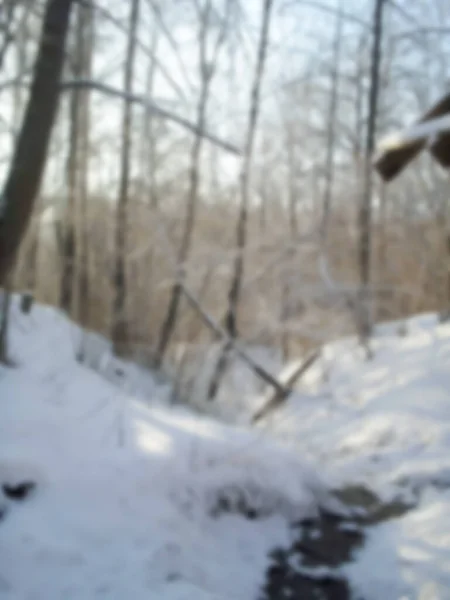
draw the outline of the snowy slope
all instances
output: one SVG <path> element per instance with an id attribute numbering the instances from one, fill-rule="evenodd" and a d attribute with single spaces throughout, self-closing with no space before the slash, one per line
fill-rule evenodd
<path id="1" fill-rule="evenodd" d="M 2 496 L 0 504 L 7 511 L 0 525 L 0 595 L 11 600 L 26 599 L 158 599 L 214 598 L 251 600 L 259 595 L 270 550 L 289 541 L 289 521 L 314 512 L 320 502 L 328 502 L 323 486 L 308 466 L 280 447 L 266 441 L 260 433 L 223 426 L 181 410 L 163 408 L 167 389 L 158 385 L 152 377 L 133 366 L 108 359 L 108 345 L 99 338 L 90 340 L 88 358 L 102 373 L 76 363 L 75 356 L 81 346 L 81 332 L 54 309 L 36 306 L 28 316 L 21 314 L 15 301 L 11 313 L 11 356 L 16 368 L 0 368 L 0 484 L 14 484 L 28 479 L 38 483 L 32 496 L 20 504 Z M 225 498 L 232 510 L 233 502 L 247 505 L 261 517 L 252 521 L 237 514 L 218 514 Z"/>
<path id="2" fill-rule="evenodd" d="M 338 488 L 360 483 L 386 501 L 402 497 L 414 506 L 407 513 L 370 527 L 354 562 L 340 568 L 364 600 L 450 600 L 450 324 L 439 324 L 434 315 L 423 315 L 407 322 L 407 335 L 399 335 L 402 323 L 378 327 L 373 360 L 365 361 L 354 339 L 330 343 L 284 408 L 262 423 L 259 430 L 226 426 L 181 409 L 167 408 L 168 386 L 137 366 L 113 359 L 108 343 L 98 336 L 84 334 L 53 309 L 38 306 L 26 317 L 13 303 L 10 352 L 16 368 L 0 367 L 0 484 L 36 481 L 36 492 L 22 503 L 0 496 L 0 510 L 7 509 L 0 526 L 0 596 L 10 599 L 138 599 L 257 599 L 269 564 L 268 553 L 276 546 L 290 547 L 293 533 L 288 524 L 331 503 L 324 486 Z M 74 358 L 83 346 L 87 365 L 81 366 Z M 257 519 L 242 518 L 242 510 L 258 515 Z"/>
<path id="3" fill-rule="evenodd" d="M 374 359 L 365 361 L 355 340 L 342 340 L 324 348 L 323 357 L 309 373 L 298 392 L 284 408 L 263 424 L 263 428 L 278 436 L 306 457 L 313 457 L 323 475 L 336 487 L 360 483 L 386 499 L 402 498 L 415 504 L 415 508 L 402 517 L 379 525 L 371 530 L 368 543 L 359 554 L 358 561 L 346 569 L 366 600 L 381 598 L 439 600 L 450 599 L 450 324 L 440 324 L 434 315 L 422 315 L 405 322 L 379 326 L 373 343 Z M 399 334 L 406 324 L 406 335 Z"/>

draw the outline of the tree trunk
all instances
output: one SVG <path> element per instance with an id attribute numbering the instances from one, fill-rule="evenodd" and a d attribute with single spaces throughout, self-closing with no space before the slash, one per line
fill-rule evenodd
<path id="1" fill-rule="evenodd" d="M 339 95 L 339 80 L 340 61 L 342 40 L 343 20 L 340 9 L 335 19 L 337 19 L 335 36 L 333 46 L 333 54 L 335 61 L 332 68 L 330 101 L 327 128 L 327 148 L 325 174 L 325 186 L 323 204 L 323 211 L 321 229 L 322 244 L 326 246 L 333 190 L 335 165 L 334 164 L 336 140 L 336 123 Z M 327 252 L 325 246 L 322 251 Z"/>
<path id="2" fill-rule="evenodd" d="M 371 300 L 369 287 L 371 279 L 372 222 L 372 199 L 373 179 L 371 162 L 375 144 L 380 72 L 382 31 L 382 21 L 384 0 L 375 0 L 375 4 L 373 24 L 373 38 L 369 94 L 369 117 L 368 121 L 364 167 L 364 178 L 359 215 L 359 260 L 360 282 L 360 297 L 357 312 L 357 318 L 358 330 L 361 341 L 366 345 L 371 334 L 372 327 Z"/>
<path id="3" fill-rule="evenodd" d="M 144 120 L 142 147 L 142 167 L 143 171 L 142 176 L 147 183 L 149 189 L 148 198 L 153 222 L 156 222 L 156 213 L 159 203 L 156 177 L 158 150 L 157 146 L 155 122 L 154 114 L 150 111 L 145 110 Z M 147 301 L 148 313 L 151 319 L 154 312 L 155 295 L 153 283 L 154 277 L 154 255 L 155 247 L 152 240 L 150 240 L 150 249 L 148 257 L 143 266 L 145 269 L 145 276 L 147 283 L 146 288 L 148 295 Z M 154 86 L 157 66 L 154 60 L 150 59 L 147 73 L 146 92 L 148 98 L 154 97 Z M 159 41 L 159 29 L 155 23 L 152 33 L 151 48 L 152 55 L 156 54 Z M 151 343 L 154 344 L 154 338 Z"/>
<path id="4" fill-rule="evenodd" d="M 22 239 L 29 223 L 45 166 L 50 137 L 58 106 L 59 85 L 64 59 L 64 52 L 69 22 L 72 0 L 48 0 L 44 16 L 40 44 L 29 98 L 20 133 L 17 140 L 9 172 L 0 199 L 0 285 L 4 284 L 8 273 L 13 265 Z"/>
<path id="5" fill-rule="evenodd" d="M 236 257 L 234 263 L 233 274 L 228 296 L 228 306 L 225 318 L 225 330 L 231 341 L 237 337 L 237 314 L 242 284 L 244 265 L 244 252 L 247 240 L 247 230 L 250 176 L 254 142 L 259 111 L 261 87 L 266 58 L 270 19 L 273 0 L 265 0 L 264 5 L 255 76 L 251 92 L 249 123 L 242 168 L 240 176 L 240 207 L 236 232 Z M 217 394 L 222 379 L 227 367 L 229 354 L 231 347 L 230 343 L 225 345 L 221 353 L 210 383 L 208 391 L 208 399 L 213 400 Z"/>
<path id="6" fill-rule="evenodd" d="M 66 178 L 67 202 L 62 229 L 60 307 L 69 314 L 74 314 L 76 296 L 75 292 L 77 243 L 78 242 L 76 213 L 80 198 L 79 190 L 80 172 L 80 123 L 82 90 L 76 88 L 71 92 L 69 107 L 69 152 L 66 167 Z M 83 75 L 83 60 L 84 48 L 83 32 L 84 24 L 83 13 L 86 9 L 81 5 L 76 6 L 76 25 L 74 39 L 74 48 L 71 54 L 71 72 L 74 79 L 81 79 Z"/>
<path id="7" fill-rule="evenodd" d="M 120 355 L 124 355 L 127 351 L 128 341 L 128 328 L 126 310 L 127 295 L 126 266 L 128 218 L 128 202 L 130 174 L 130 161 L 132 146 L 131 130 L 132 122 L 132 105 L 129 99 L 125 100 L 122 124 L 122 141 L 120 167 L 120 176 L 115 231 L 113 290 L 114 297 L 112 309 L 112 339 L 115 352 Z M 139 0 L 132 0 L 129 21 L 129 32 L 124 77 L 124 92 L 132 95 L 134 67 L 136 48 L 136 33 L 139 10 Z"/>
<path id="8" fill-rule="evenodd" d="M 289 202 L 288 207 L 289 232 L 292 243 L 295 244 L 299 231 L 297 211 L 298 205 L 298 188 L 296 180 L 296 165 L 297 161 L 296 156 L 295 140 L 290 129 L 289 124 L 286 124 L 286 137 L 287 149 Z M 280 302 L 280 323 L 281 327 L 280 344 L 283 362 L 289 361 L 291 341 L 289 333 L 286 324 L 290 316 L 291 308 L 292 285 L 291 276 L 291 259 L 293 252 L 288 253 L 288 262 L 289 268 L 286 270 L 281 269 L 281 276 L 280 289 L 281 293 Z"/>
<path id="9" fill-rule="evenodd" d="M 90 254 L 89 250 L 88 211 L 89 176 L 90 144 L 90 90 L 82 90 L 80 101 L 80 135 L 79 184 L 79 212 L 77 272 L 78 318 L 81 325 L 88 327 L 90 323 L 90 314 L 89 310 L 91 299 L 91 291 L 89 281 L 89 270 Z M 92 6 L 80 6 L 82 11 L 80 31 L 82 38 L 83 55 L 82 60 L 83 77 L 90 79 L 92 75 L 92 67 L 94 47 L 94 11 Z"/>
<path id="10" fill-rule="evenodd" d="M 79 90 L 73 90 L 70 100 L 70 115 L 69 126 L 70 130 L 69 139 L 69 154 L 66 167 L 67 203 L 66 209 L 63 221 L 61 224 L 61 270 L 60 293 L 59 306 L 71 316 L 73 310 L 75 261 L 76 246 L 75 223 L 75 206 L 77 199 L 77 191 L 76 187 L 77 179 L 78 141 Z"/>
<path id="11" fill-rule="evenodd" d="M 1 301 L 0 306 L 0 363 L 9 364 L 8 353 L 8 338 L 9 316 L 11 301 L 11 282 L 9 276 L 8 280 L 4 286 L 0 298 Z"/>

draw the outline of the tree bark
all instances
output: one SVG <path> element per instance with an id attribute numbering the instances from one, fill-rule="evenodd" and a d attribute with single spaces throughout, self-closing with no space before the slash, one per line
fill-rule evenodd
<path id="1" fill-rule="evenodd" d="M 159 202 L 157 184 L 157 170 L 158 148 L 156 136 L 155 116 L 151 111 L 145 110 L 144 115 L 143 137 L 142 142 L 142 177 L 148 186 L 148 197 L 149 205 L 151 210 L 152 220 L 156 220 L 156 212 L 159 207 Z M 150 240 L 150 247 L 148 256 L 143 266 L 145 272 L 148 314 L 153 316 L 155 299 L 154 286 L 155 246 L 153 240 Z M 154 97 L 154 87 L 157 70 L 157 66 L 155 61 L 150 58 L 147 72 L 146 93 L 149 98 Z M 156 55 L 158 47 L 160 32 L 157 24 L 155 24 L 152 31 L 151 48 L 152 55 Z M 152 345 L 156 342 L 153 338 Z"/>
<path id="2" fill-rule="evenodd" d="M 288 172 L 288 183 L 289 201 L 288 208 L 289 230 L 290 238 L 294 246 L 299 233 L 298 217 L 297 213 L 298 205 L 298 190 L 296 169 L 297 163 L 295 140 L 288 123 L 286 123 L 287 162 Z M 293 254 L 291 249 L 287 254 L 289 267 L 286 273 L 286 269 L 281 269 L 280 295 L 280 324 L 281 328 L 280 341 L 280 346 L 283 362 L 289 361 L 291 341 L 286 323 L 290 316 L 291 308 L 292 287 L 290 261 Z"/>
<path id="3" fill-rule="evenodd" d="M 39 48 L 28 103 L 20 133 L 18 137 L 9 171 L 0 200 L 0 284 L 4 284 L 8 273 L 13 266 L 19 246 L 28 226 L 40 185 L 45 166 L 50 137 L 58 106 L 59 85 L 64 59 L 64 51 L 69 23 L 72 0 L 48 0 L 45 11 Z"/>
<path id="4" fill-rule="evenodd" d="M 70 133 L 69 134 L 69 154 L 67 159 L 66 172 L 67 197 L 66 198 L 67 205 L 63 221 L 61 225 L 62 240 L 61 249 L 61 270 L 60 293 L 59 306 L 70 315 L 73 311 L 76 244 L 75 219 L 76 203 L 78 198 L 77 189 L 77 185 L 79 130 L 79 115 L 80 95 L 79 90 L 74 90 L 71 95 L 69 109 L 70 113 L 69 122 Z M 78 67 L 74 70 L 74 74 L 78 71 Z M 77 7 L 79 11 L 81 7 Z"/>

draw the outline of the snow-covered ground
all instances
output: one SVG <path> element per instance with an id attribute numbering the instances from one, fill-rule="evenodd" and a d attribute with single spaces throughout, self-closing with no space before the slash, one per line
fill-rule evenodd
<path id="1" fill-rule="evenodd" d="M 135 366 L 113 361 L 101 339 L 93 338 L 87 357 L 102 373 L 76 363 L 75 357 L 81 345 L 81 332 L 53 309 L 36 306 L 29 316 L 23 315 L 15 302 L 11 312 L 10 356 L 16 367 L 0 369 L 0 483 L 10 485 L 31 479 L 38 484 L 33 496 L 21 503 L 2 497 L 1 502 L 7 513 L 0 525 L 0 596 L 11 599 L 78 599 L 103 598 L 123 600 L 224 598 L 248 600 L 257 596 L 263 582 L 270 549 L 289 542 L 289 521 L 314 512 L 320 502 L 328 502 L 323 486 L 310 467 L 275 443 L 269 443 L 260 433 L 224 426 L 184 410 L 164 407 L 167 389 Z M 232 505 L 245 502 L 262 517 L 253 521 L 233 512 Z M 226 501 L 233 514 L 218 514 Z"/>
<path id="2" fill-rule="evenodd" d="M 382 498 L 389 500 L 400 498 L 417 506 L 402 517 L 376 526 L 369 532 L 369 539 L 354 563 L 345 569 L 365 600 L 384 598 L 401 599 L 445 600 L 450 598 L 450 324 L 440 324 L 434 314 L 416 316 L 402 324 L 396 323 L 379 326 L 372 346 L 374 359 L 366 362 L 355 340 L 340 341 L 325 347 L 322 358 L 309 372 L 295 397 L 261 426 L 291 445 L 302 457 L 312 459 L 323 476 L 336 488 L 349 484 L 361 484 L 372 489 Z"/>
<path id="3" fill-rule="evenodd" d="M 94 335 L 85 336 L 54 309 L 37 306 L 26 316 L 12 303 L 10 353 L 16 367 L 0 367 L 0 484 L 10 484 L 33 479 L 38 487 L 24 503 L 0 497 L 5 514 L 0 526 L 0 596 L 10 600 L 29 599 L 198 599 L 257 600 L 273 548 L 290 545 L 290 523 L 331 502 L 326 489 L 361 483 L 388 501 L 399 496 L 415 504 L 404 516 L 374 526 L 354 562 L 342 568 L 364 600 L 444 600 L 450 597 L 450 325 L 440 325 L 432 314 L 408 320 L 407 335 L 400 336 L 397 323 L 377 328 L 373 360 L 366 363 L 353 339 L 329 344 L 288 403 L 256 428 L 223 425 L 189 411 L 168 406 L 169 386 L 138 367 L 112 358 L 107 342 Z M 260 518 L 250 520 L 241 515 L 243 505 L 250 507 Z M 74 359 L 83 345 L 86 365 Z M 235 421 L 242 422 L 249 415 L 239 413 Z"/>

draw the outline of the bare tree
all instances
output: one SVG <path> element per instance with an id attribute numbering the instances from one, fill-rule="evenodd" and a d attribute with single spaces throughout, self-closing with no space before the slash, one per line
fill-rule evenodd
<path id="1" fill-rule="evenodd" d="M 28 103 L 23 122 L 15 147 L 10 167 L 0 200 L 0 285 L 5 283 L 6 277 L 14 262 L 21 241 L 29 223 L 45 166 L 47 150 L 58 103 L 58 86 L 63 66 L 65 45 L 69 23 L 72 0 L 48 0 L 45 11 L 39 48 Z"/>
<path id="2" fill-rule="evenodd" d="M 156 121 L 154 113 L 145 109 L 144 116 L 143 136 L 142 143 L 142 166 L 143 176 L 146 180 L 148 188 L 148 199 L 153 218 L 155 216 L 155 212 L 159 207 L 159 199 L 157 185 L 157 168 L 158 150 Z M 148 283 L 149 290 L 148 295 L 148 305 L 149 314 L 152 314 L 154 309 L 153 303 L 154 299 L 154 245 L 153 240 L 150 240 L 151 245 L 145 265 L 146 279 Z M 146 90 L 147 97 L 154 97 L 155 82 L 157 71 L 157 64 L 155 60 L 150 59 L 147 73 Z M 156 55 L 160 37 L 159 26 L 155 23 L 152 30 L 151 51 L 152 55 Z"/>
<path id="3" fill-rule="evenodd" d="M 14 18 L 14 10 L 17 4 L 15 0 L 5 0 L 3 6 L 0 7 L 0 30 L 2 33 L 2 39 L 0 43 L 0 70 L 2 70 L 5 57 L 9 47 L 14 38 L 12 30 Z"/>
<path id="4" fill-rule="evenodd" d="M 204 136 L 196 135 L 193 142 L 190 159 L 189 178 L 189 186 L 187 198 L 187 211 L 184 223 L 181 243 L 178 251 L 177 262 L 178 275 L 171 291 L 168 309 L 164 319 L 155 354 L 155 365 L 160 366 L 162 362 L 176 325 L 177 317 L 182 294 L 182 282 L 184 278 L 185 264 L 189 255 L 192 239 L 198 201 L 200 177 L 200 162 Z M 204 130 L 206 123 L 206 111 L 212 82 L 217 66 L 219 52 L 225 40 L 228 24 L 230 1 L 226 5 L 226 12 L 221 24 L 210 59 L 207 53 L 207 45 L 213 8 L 211 1 L 207 0 L 199 10 L 200 25 L 199 36 L 199 61 L 201 84 L 200 95 L 197 108 L 197 128 L 200 133 Z"/>
<path id="5" fill-rule="evenodd" d="M 0 363 L 7 364 L 9 363 L 8 348 L 8 336 L 10 312 L 11 300 L 11 277 L 10 275 L 0 294 Z"/>
<path id="6" fill-rule="evenodd" d="M 126 307 L 127 299 L 126 256 L 128 248 L 127 240 L 130 168 L 130 164 L 132 145 L 131 131 L 132 121 L 132 103 L 125 99 L 122 123 L 119 190 L 118 195 L 114 243 L 113 291 L 114 297 L 112 308 L 112 339 L 116 353 L 121 354 L 126 353 L 128 336 Z M 132 94 L 134 68 L 136 48 L 136 34 L 139 12 L 139 0 L 132 0 L 129 18 L 129 32 L 124 73 L 124 90 L 126 94 Z"/>
<path id="7" fill-rule="evenodd" d="M 358 329 L 361 340 L 366 343 L 371 333 L 372 328 L 371 301 L 369 288 L 371 279 L 372 220 L 372 206 L 373 178 L 372 159 L 375 143 L 379 89 L 381 54 L 382 32 L 382 24 L 384 0 L 375 0 L 373 23 L 373 34 L 369 93 L 369 111 L 364 166 L 364 177 L 359 216 L 359 263 L 361 288 L 358 309 Z"/>
<path id="8" fill-rule="evenodd" d="M 89 211 L 88 207 L 90 148 L 90 129 L 91 125 L 90 112 L 90 90 L 83 90 L 81 94 L 79 116 L 80 124 L 79 143 L 80 149 L 78 181 L 79 195 L 79 212 L 77 271 L 78 313 L 78 317 L 82 325 L 89 325 L 91 294 L 91 289 L 89 283 L 89 265 L 90 261 L 89 240 Z M 83 77 L 90 79 L 92 72 L 92 67 L 94 51 L 94 41 L 95 33 L 94 12 L 91 6 L 84 6 L 80 18 L 80 33 L 82 37 L 82 44 L 83 52 L 82 61 L 83 65 L 82 69 Z"/>
<path id="9" fill-rule="evenodd" d="M 234 340 L 237 336 L 237 315 L 242 284 L 244 265 L 244 255 L 247 239 L 248 206 L 250 197 L 250 180 L 254 143 L 260 105 L 261 88 L 267 52 L 269 29 L 273 0 L 265 0 L 264 4 L 255 75 L 251 92 L 250 113 L 242 167 L 239 184 L 240 188 L 240 206 L 236 232 L 236 257 L 234 262 L 232 279 L 228 294 L 228 305 L 225 317 L 225 330 L 230 339 Z M 226 343 L 220 355 L 208 389 L 208 399 L 212 400 L 216 395 L 227 367 L 230 348 L 230 343 Z"/>
<path id="10" fill-rule="evenodd" d="M 286 123 L 285 127 L 286 131 L 287 168 L 288 174 L 288 210 L 289 234 L 292 244 L 295 244 L 299 234 L 298 213 L 298 202 L 299 198 L 297 178 L 298 159 L 295 140 L 290 124 Z M 286 327 L 286 323 L 290 315 L 291 309 L 292 285 L 290 278 L 290 269 L 287 274 L 285 270 L 281 270 L 281 274 L 282 280 L 280 284 L 281 295 L 280 300 L 280 320 L 281 332 L 280 341 L 282 356 L 284 361 L 289 360 L 290 348 L 290 337 Z M 292 250 L 288 255 L 292 257 Z"/>
<path id="11" fill-rule="evenodd" d="M 79 201 L 80 158 L 80 125 L 81 97 L 83 92 L 76 88 L 71 91 L 69 103 L 69 150 L 66 167 L 66 183 L 67 193 L 66 208 L 61 233 L 61 274 L 60 305 L 63 310 L 70 314 L 74 312 L 76 264 L 75 265 L 77 250 L 76 217 L 77 205 Z M 75 79 L 79 79 L 83 76 L 84 42 L 84 21 L 83 14 L 87 8 L 81 5 L 76 5 L 76 22 L 74 34 L 73 47 L 69 64 L 72 75 Z"/>

